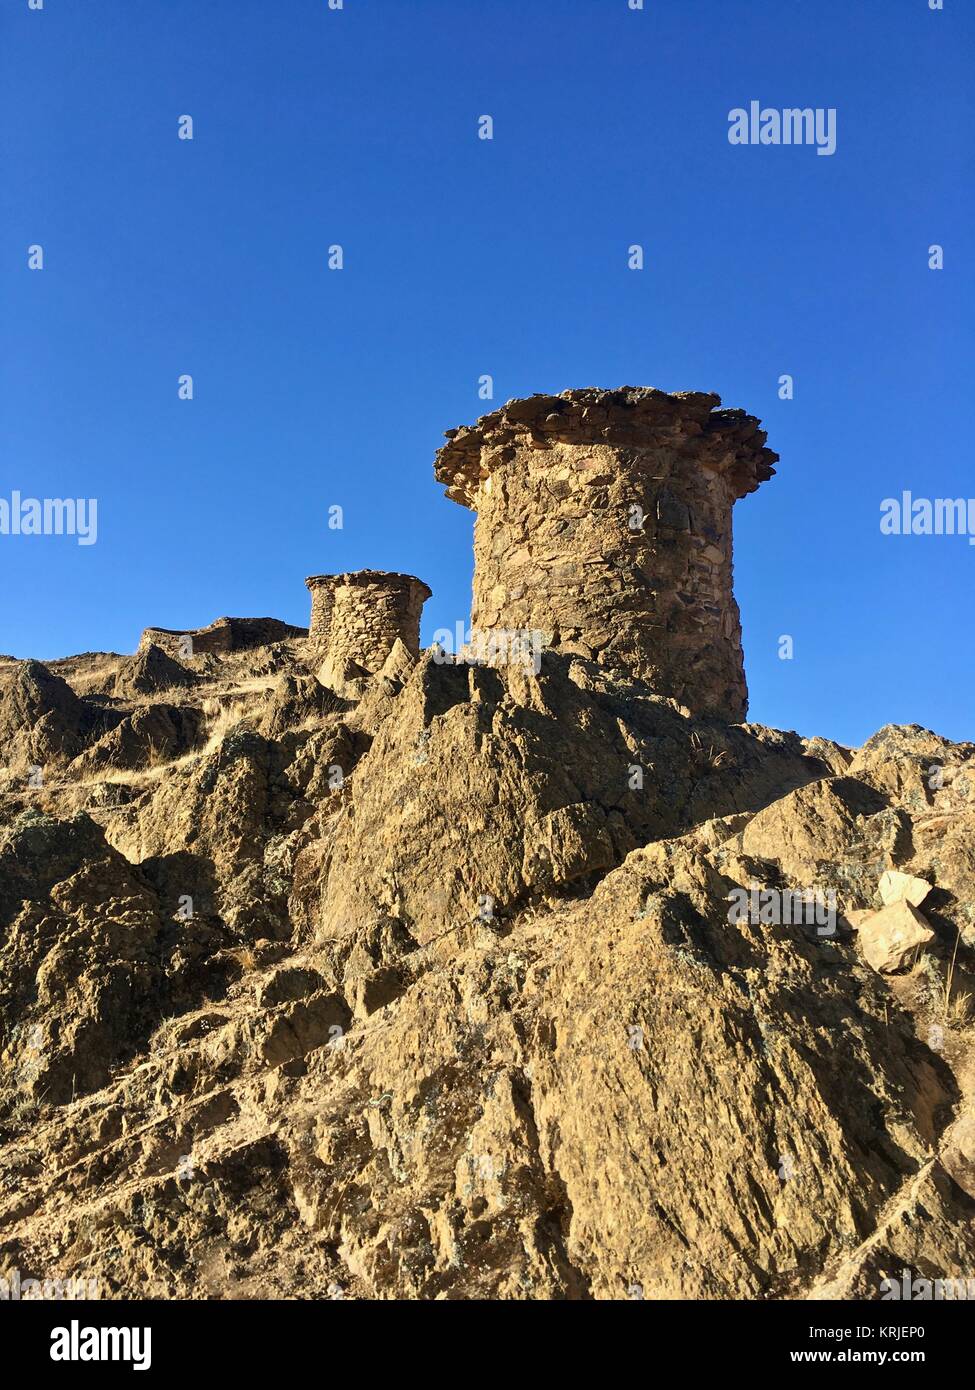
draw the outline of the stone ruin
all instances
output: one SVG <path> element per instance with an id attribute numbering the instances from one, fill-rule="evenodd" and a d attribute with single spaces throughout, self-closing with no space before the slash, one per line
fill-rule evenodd
<path id="1" fill-rule="evenodd" d="M 412 575 L 370 570 L 342 574 L 309 576 L 305 582 L 311 593 L 312 607 L 309 635 L 309 647 L 318 663 L 337 676 L 373 675 L 382 670 L 398 639 L 414 659 L 419 655 L 419 634 L 421 610 L 431 591 L 423 581 Z"/>
<path id="2" fill-rule="evenodd" d="M 778 456 L 767 448 L 758 420 L 740 410 L 721 410 L 718 395 L 626 387 L 615 390 L 582 389 L 512 401 L 470 426 L 447 432 L 448 443 L 438 451 L 434 472 L 450 498 L 477 511 L 471 627 L 476 632 L 540 630 L 545 645 L 582 656 L 646 683 L 654 692 L 674 699 L 691 712 L 741 722 L 748 711 L 739 612 L 732 590 L 732 507 L 772 475 Z"/>
<path id="3" fill-rule="evenodd" d="M 452 499 L 476 511 L 470 652 L 525 650 L 525 642 L 581 656 L 679 703 L 691 713 L 741 723 L 748 712 L 739 613 L 732 590 L 732 505 L 773 475 L 778 456 L 766 447 L 759 421 L 741 410 L 722 409 L 716 394 L 624 387 L 614 390 L 590 388 L 513 400 L 469 426 L 448 431 L 435 460 L 435 475 Z M 336 687 L 381 672 L 399 642 L 413 658 L 419 655 L 420 610 L 432 591 L 414 575 L 363 570 L 307 578 L 313 606 L 308 632 L 273 619 L 222 619 L 194 632 L 146 628 L 138 650 L 155 645 L 178 658 L 184 638 L 192 637 L 194 653 L 233 651 L 304 636 L 320 677 Z"/>
<path id="4" fill-rule="evenodd" d="M 183 630 L 148 627 L 143 632 L 137 649 L 140 654 L 154 646 L 162 649 L 168 656 L 178 659 L 191 655 L 220 654 L 253 649 L 279 641 L 306 638 L 307 630 L 273 618 L 244 618 L 222 617 L 203 628 Z M 187 638 L 191 645 L 187 651 Z"/>

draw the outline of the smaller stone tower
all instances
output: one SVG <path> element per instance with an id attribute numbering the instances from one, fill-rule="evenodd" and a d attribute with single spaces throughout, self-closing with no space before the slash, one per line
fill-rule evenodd
<path id="1" fill-rule="evenodd" d="M 381 669 L 398 638 L 415 658 L 419 653 L 419 631 L 422 606 L 432 592 L 423 581 L 412 575 L 369 570 L 342 574 L 311 576 L 305 581 L 313 599 L 308 643 L 318 660 L 338 673 L 352 664 L 373 675 Z"/>

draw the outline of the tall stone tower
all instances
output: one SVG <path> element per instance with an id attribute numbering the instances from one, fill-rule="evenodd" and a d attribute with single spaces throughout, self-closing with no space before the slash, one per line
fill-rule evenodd
<path id="1" fill-rule="evenodd" d="M 582 389 L 512 401 L 468 427 L 449 431 L 434 468 L 449 497 L 476 510 L 472 626 L 476 631 L 540 629 L 547 644 L 588 657 L 644 681 L 654 692 L 675 698 L 693 712 L 741 722 L 748 711 L 739 612 L 732 590 L 732 504 L 772 476 L 777 455 L 768 449 L 758 421 L 741 410 L 721 410 L 718 395 L 625 387 L 615 390 Z"/>
<path id="2" fill-rule="evenodd" d="M 312 576 L 305 580 L 313 599 L 308 643 L 316 658 L 338 673 L 351 663 L 372 675 L 381 669 L 398 638 L 414 657 L 418 655 L 421 609 L 431 590 L 422 580 L 410 575 L 369 570 L 343 574 Z"/>

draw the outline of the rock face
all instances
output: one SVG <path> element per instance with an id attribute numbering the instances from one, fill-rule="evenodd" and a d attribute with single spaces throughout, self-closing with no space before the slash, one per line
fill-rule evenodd
<path id="1" fill-rule="evenodd" d="M 619 611 L 625 660 L 583 638 L 597 608 L 550 584 L 544 602 L 578 599 L 578 623 L 557 629 L 537 671 L 522 663 L 418 651 L 419 580 L 382 576 L 328 585 L 311 634 L 184 656 L 88 653 L 50 665 L 0 659 L 0 718 L 6 761 L 0 776 L 0 1274 L 97 1280 L 100 1296 L 462 1299 L 879 1298 L 882 1279 L 963 1277 L 975 1267 L 975 1029 L 975 743 L 954 744 L 919 726 L 887 726 L 857 749 L 699 712 L 656 686 L 636 607 Z M 713 399 L 648 396 L 699 460 Z M 413 597 L 369 627 L 386 609 L 358 602 L 372 587 Z M 719 689 L 723 655 L 697 690 Z M 491 475 L 502 489 L 514 456 Z M 499 557 L 510 546 L 501 511 Z"/>
<path id="2" fill-rule="evenodd" d="M 357 793 L 338 813 L 331 844 L 323 920 L 327 932 L 385 915 L 396 916 L 421 943 L 449 930 L 468 931 L 484 901 L 503 919 L 548 893 L 590 885 L 648 839 L 678 833 L 697 820 L 757 808 L 821 770 L 796 738 L 750 729 L 695 725 L 663 701 L 610 683 L 594 665 L 552 651 L 538 676 L 515 665 L 502 667 L 444 665 L 424 655 L 396 701 L 396 719 L 385 720 L 355 773 Z"/>
<path id="3" fill-rule="evenodd" d="M 121 696 L 150 694 L 176 687 L 185 687 L 194 684 L 196 676 L 181 663 L 173 659 L 161 646 L 151 645 L 142 646 L 134 658 L 115 676 L 114 693 Z"/>
<path id="4" fill-rule="evenodd" d="M 105 1084 L 119 1061 L 132 1058 L 173 1003 L 181 1008 L 198 1003 L 202 978 L 194 960 L 193 986 L 181 989 L 190 960 L 205 948 L 213 949 L 219 934 L 197 923 L 185 936 L 160 922 L 158 900 L 140 872 L 106 842 L 103 832 L 85 813 L 60 821 L 28 811 L 0 839 L 0 872 L 2 993 L 0 1007 L 6 1022 L 2 1065 L 22 1098 L 37 1098 L 58 1107 Z"/>
<path id="5" fill-rule="evenodd" d="M 732 591 L 732 505 L 772 475 L 777 456 L 767 448 L 757 420 L 741 411 L 719 409 L 716 395 L 623 388 L 616 391 L 583 390 L 513 401 L 469 427 L 455 431 L 436 457 L 436 477 L 447 485 L 447 496 L 477 510 L 472 628 L 540 631 L 546 644 L 596 659 L 601 664 L 644 680 L 655 693 L 673 697 L 695 714 L 715 714 L 733 723 L 744 719 L 747 707 L 739 615 Z"/>
<path id="6" fill-rule="evenodd" d="M 27 661 L 18 664 L 12 680 L 0 697 L 0 741 L 6 766 L 24 768 L 31 766 L 41 768 L 69 760 L 80 751 L 99 724 L 99 711 L 78 697 L 68 683 L 39 662 Z"/>

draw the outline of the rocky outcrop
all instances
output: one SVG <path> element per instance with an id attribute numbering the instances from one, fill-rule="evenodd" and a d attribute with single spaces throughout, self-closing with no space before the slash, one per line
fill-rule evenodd
<path id="1" fill-rule="evenodd" d="M 449 445 L 440 467 L 452 493 L 479 506 L 475 618 L 489 625 L 550 623 L 538 666 L 492 651 L 420 652 L 416 636 L 424 585 L 408 576 L 334 576 L 317 587 L 311 633 L 175 656 L 148 647 L 135 659 L 94 652 L 58 664 L 0 661 L 0 724 L 19 770 L 0 778 L 0 1268 L 98 1279 L 100 1297 L 507 1299 L 871 1298 L 906 1266 L 932 1279 L 975 1269 L 975 749 L 914 726 L 886 726 L 858 749 L 745 723 L 730 573 L 730 502 L 771 470 L 756 423 L 703 396 L 586 392 L 513 403 Z M 519 595 L 518 528 L 547 494 L 552 503 L 525 541 L 541 582 Z M 632 568 L 619 531 L 631 491 L 650 522 Z M 25 758 L 49 759 L 51 776 L 24 777 Z"/>
<path id="2" fill-rule="evenodd" d="M 119 670 L 114 683 L 114 694 L 123 698 L 154 694 L 174 688 L 189 688 L 197 682 L 197 676 L 180 662 L 175 660 L 160 646 L 151 644 L 144 647 Z"/>
<path id="3" fill-rule="evenodd" d="M 71 762 L 70 771 L 76 777 L 87 778 L 117 770 L 147 769 L 169 762 L 186 754 L 200 742 L 206 724 L 200 710 L 168 704 L 151 704 L 123 718 L 115 727 L 91 744 Z"/>
<path id="4" fill-rule="evenodd" d="M 554 883 L 546 897 L 507 915 L 482 902 L 474 921 L 437 940 L 390 912 L 343 924 L 332 921 L 327 848 L 314 836 L 291 858 L 290 882 L 323 887 L 311 924 L 283 940 L 228 947 L 220 922 L 186 921 L 168 935 L 162 858 L 127 867 L 87 820 L 15 829 L 39 842 L 0 852 L 5 894 L 21 902 L 4 975 L 21 983 L 4 1000 L 6 1075 L 21 1078 L 0 1151 L 4 1229 L 0 1262 L 98 1274 L 103 1294 L 245 1297 L 270 1287 L 277 1296 L 527 1299 L 877 1297 L 880 1281 L 904 1266 L 950 1275 L 975 1257 L 971 1220 L 971 1030 L 930 993 L 930 981 L 951 959 L 952 934 L 938 935 L 924 972 L 886 977 L 873 971 L 841 915 L 880 903 L 879 878 L 889 870 L 917 877 L 930 862 L 914 838 L 926 814 L 958 815 L 970 839 L 975 815 L 935 794 L 926 812 L 827 771 L 763 807 L 695 821 L 685 833 L 647 839 L 589 888 Z M 794 865 L 814 866 L 839 892 L 839 927 L 733 917 L 728 901 L 737 886 L 780 889 Z M 316 796 L 315 826 L 328 826 L 332 801 L 355 805 L 360 766 L 343 785 Z M 975 768 L 975 747 L 944 746 L 957 783 Z M 229 783 L 215 794 L 224 813 L 254 799 Z M 218 815 L 201 831 L 196 850 L 216 851 L 222 827 Z M 948 919 L 964 921 L 975 879 L 962 899 L 941 899 Z M 54 996 L 66 1041 L 48 1056 Z M 455 841 L 474 859 L 483 840 L 464 829 Z M 774 777 L 775 763 L 757 751 L 754 776 Z M 37 917 L 42 899 L 56 899 L 57 921 Z M 240 744 L 226 768 L 260 755 Z M 428 728 L 450 714 L 428 700 Z M 269 823 L 264 803 L 245 835 Z M 750 730 L 760 746 L 775 749 L 775 736 Z M 775 754 L 790 769 L 793 739 Z M 26 985 L 35 974 L 44 984 L 36 1001 Z M 499 797 L 523 795 L 504 778 Z M 363 884 L 384 871 L 363 863 Z M 481 770 L 497 751 L 483 744 Z"/>
<path id="5" fill-rule="evenodd" d="M 58 765 L 75 757 L 103 721 L 97 709 L 78 697 L 68 683 L 39 662 L 29 660 L 17 664 L 11 683 L 0 695 L 0 746 L 3 750 L 3 760 L 7 767 L 18 772 Z"/>
<path id="6" fill-rule="evenodd" d="M 213 952 L 220 935 L 197 924 L 180 931 L 162 922 L 158 901 L 140 873 L 107 844 L 99 827 L 84 813 L 64 822 L 27 812 L 0 839 L 0 1061 L 8 1085 L 20 1101 L 60 1106 L 105 1084 L 119 1062 L 132 1059 L 167 1009 L 195 1004 L 207 965 L 199 973 L 199 955 Z M 186 989 L 183 981 L 190 961 L 197 967 L 193 986 Z"/>
<path id="7" fill-rule="evenodd" d="M 395 718 L 387 719 L 353 776 L 353 793 L 331 831 L 323 926 L 329 933 L 391 913 L 422 941 L 450 932 L 469 935 L 485 901 L 500 920 L 509 918 L 532 901 L 567 891 L 584 891 L 646 840 L 674 834 L 698 820 L 758 808 L 787 788 L 814 778 L 826 769 L 805 755 L 799 739 L 763 731 L 694 723 L 637 687 L 618 688 L 593 664 L 552 652 L 539 675 L 517 667 L 445 665 L 425 655 L 397 698 Z"/>

